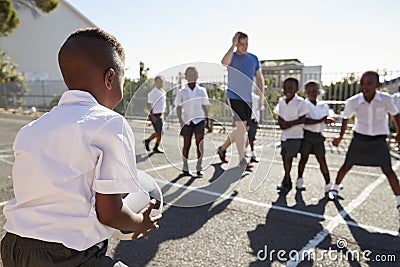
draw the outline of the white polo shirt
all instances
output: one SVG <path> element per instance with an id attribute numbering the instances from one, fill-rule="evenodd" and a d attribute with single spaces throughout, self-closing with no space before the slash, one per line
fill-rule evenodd
<path id="1" fill-rule="evenodd" d="M 317 101 L 315 105 L 310 101 L 307 98 L 305 101 L 308 106 L 309 110 L 310 111 L 306 114 L 306 118 L 309 118 L 314 120 L 318 120 L 323 118 L 329 115 L 329 107 L 326 103 L 319 101 Z M 315 133 L 322 133 L 326 126 L 326 122 L 319 122 L 321 123 L 311 124 L 304 124 L 304 129 Z"/>
<path id="2" fill-rule="evenodd" d="M 253 92 L 252 95 L 252 110 L 251 119 L 253 119 L 257 122 L 259 122 L 260 116 L 260 112 L 261 112 L 259 108 L 259 102 L 260 96 L 259 96 Z"/>
<path id="3" fill-rule="evenodd" d="M 165 112 L 166 104 L 166 94 L 163 88 L 159 89 L 156 87 L 155 87 L 148 93 L 148 97 L 147 102 L 148 104 L 152 105 L 153 114 L 158 114 L 163 113 Z"/>
<path id="4" fill-rule="evenodd" d="M 355 115 L 355 125 L 353 130 L 361 134 L 373 136 L 378 135 L 386 135 L 390 134 L 388 123 L 388 118 L 387 114 L 396 115 L 398 112 L 398 110 L 394 103 L 393 99 L 388 93 L 384 93 L 378 91 L 377 90 L 373 100 L 369 103 L 366 101 L 362 93 L 355 95 L 348 99 L 347 99 L 344 110 L 344 118 L 348 119 Z"/>
<path id="5" fill-rule="evenodd" d="M 275 108 L 273 112 L 283 118 L 286 121 L 292 121 L 297 119 L 307 114 L 309 110 L 308 106 L 302 97 L 301 97 L 296 94 L 287 104 L 286 101 L 286 97 L 282 97 L 280 98 L 277 106 Z M 288 139 L 302 139 L 304 135 L 303 130 L 304 124 L 299 124 L 281 131 L 281 141 L 285 141 Z"/>
<path id="6" fill-rule="evenodd" d="M 392 96 L 394 100 L 394 102 L 397 108 L 400 109 L 400 92 L 396 92 L 398 93 L 394 93 Z"/>
<path id="7" fill-rule="evenodd" d="M 3 227 L 9 232 L 22 236 L 46 241 L 62 243 L 67 247 L 82 251 L 110 237 L 115 230 L 100 223 L 96 215 L 95 204 L 95 192 L 106 194 L 118 194 L 138 191 L 133 132 L 123 116 L 99 104 L 91 94 L 77 90 L 68 90 L 62 96 L 58 105 L 38 119 L 23 127 L 16 136 L 13 147 L 15 159 L 12 172 L 13 185 L 15 197 L 4 206 L 3 212 L 7 220 Z"/>
<path id="8" fill-rule="evenodd" d="M 178 91 L 175 99 L 174 104 L 176 107 L 181 106 L 182 108 L 182 118 L 185 124 L 189 125 L 192 121 L 195 125 L 205 119 L 204 111 L 202 106 L 209 104 L 208 94 L 205 88 L 197 85 L 195 87 L 193 90 L 186 85 L 186 86 Z"/>

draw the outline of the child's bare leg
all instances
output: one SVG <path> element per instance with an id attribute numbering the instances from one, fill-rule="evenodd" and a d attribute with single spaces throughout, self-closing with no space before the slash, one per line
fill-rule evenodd
<path id="1" fill-rule="evenodd" d="M 305 154 L 301 153 L 301 156 L 298 167 L 298 178 L 302 178 L 304 170 L 305 170 L 305 167 L 309 157 L 309 154 Z"/>
<path id="2" fill-rule="evenodd" d="M 337 199 L 337 195 L 339 190 L 339 186 L 343 180 L 345 175 L 352 167 L 352 166 L 353 165 L 344 163 L 339 170 L 337 174 L 335 184 L 333 184 L 329 192 L 328 193 L 328 198 L 331 200 L 335 200 Z"/>
<path id="3" fill-rule="evenodd" d="M 285 178 L 289 178 L 289 180 L 291 176 L 290 175 L 291 169 L 292 167 L 293 157 L 288 156 L 284 156 L 283 158 L 284 170 L 285 174 Z"/>
<path id="4" fill-rule="evenodd" d="M 319 163 L 321 172 L 323 174 L 325 181 L 325 182 L 327 185 L 330 181 L 330 179 L 328 167 L 326 161 L 325 155 L 323 154 L 318 154 L 317 153 L 316 158 Z"/>
<path id="5" fill-rule="evenodd" d="M 336 177 L 335 184 L 337 185 L 341 184 L 342 180 L 343 182 L 344 177 L 347 173 L 352 167 L 353 165 L 348 164 L 344 163 L 339 170 Z"/>
<path id="6" fill-rule="evenodd" d="M 382 170 L 388 180 L 392 190 L 395 195 L 398 196 L 400 195 L 400 186 L 399 181 L 397 176 L 391 167 L 381 167 Z"/>
<path id="7" fill-rule="evenodd" d="M 396 198 L 397 205 L 397 209 L 399 210 L 400 213 L 400 186 L 399 181 L 397 176 L 391 167 L 381 167 L 382 170 L 388 180 L 392 190 Z"/>

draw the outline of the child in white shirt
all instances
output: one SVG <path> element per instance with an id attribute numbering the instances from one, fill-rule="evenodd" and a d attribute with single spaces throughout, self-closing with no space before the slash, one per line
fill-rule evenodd
<path id="1" fill-rule="evenodd" d="M 303 98 L 297 95 L 297 91 L 299 90 L 299 83 L 297 79 L 293 77 L 287 77 L 283 83 L 283 90 L 284 96 L 279 99 L 278 105 L 274 108 L 274 113 L 279 116 L 278 123 L 282 130 L 281 135 L 281 155 L 283 160 L 284 172 L 284 177 L 282 183 L 276 187 L 282 193 L 287 193 L 292 189 L 292 185 L 290 173 L 292 166 L 293 158 L 297 156 L 303 137 L 303 128 L 305 120 L 305 116 L 308 112 L 308 107 Z"/>

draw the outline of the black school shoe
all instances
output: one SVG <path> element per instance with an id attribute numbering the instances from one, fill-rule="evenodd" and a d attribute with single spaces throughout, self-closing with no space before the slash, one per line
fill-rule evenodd
<path id="1" fill-rule="evenodd" d="M 147 151 L 151 151 L 150 150 L 149 144 L 151 142 L 147 139 L 146 138 L 143 142 L 145 146 L 145 148 Z"/>
<path id="2" fill-rule="evenodd" d="M 255 156 L 252 156 L 250 160 L 250 163 L 258 163 L 259 162 L 256 158 Z"/>
<path id="3" fill-rule="evenodd" d="M 277 186 L 277 190 L 281 191 L 280 192 L 280 193 L 287 194 L 292 188 L 292 182 L 290 181 L 288 181 L 284 179 L 281 184 Z"/>
<path id="4" fill-rule="evenodd" d="M 204 172 L 202 171 L 197 171 L 197 173 L 196 173 L 198 177 L 203 177 L 204 176 Z"/>
<path id="5" fill-rule="evenodd" d="M 156 153 L 164 153 L 164 151 L 158 146 L 156 146 L 153 148 L 153 152 Z"/>

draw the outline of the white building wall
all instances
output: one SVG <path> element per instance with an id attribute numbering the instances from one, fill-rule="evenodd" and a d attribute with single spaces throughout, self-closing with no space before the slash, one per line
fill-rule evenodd
<path id="1" fill-rule="evenodd" d="M 62 76 L 58 66 L 57 55 L 62 44 L 69 35 L 71 33 L 77 29 L 87 27 L 95 27 L 95 25 L 87 19 L 69 4 L 62 0 L 59 0 L 58 8 L 47 14 L 42 14 L 36 17 L 29 10 L 25 9 L 17 10 L 20 22 L 19 26 L 12 34 L 5 38 L 0 38 L 0 48 L 7 52 L 12 61 L 18 65 L 18 70 L 23 73 L 30 80 L 61 80 Z"/>

